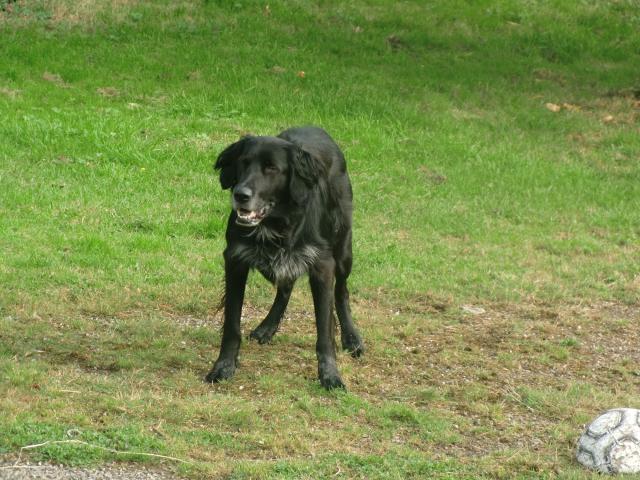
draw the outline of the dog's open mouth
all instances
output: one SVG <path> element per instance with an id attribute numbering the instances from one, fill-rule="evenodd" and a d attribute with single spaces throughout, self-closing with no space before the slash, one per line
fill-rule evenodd
<path id="1" fill-rule="evenodd" d="M 238 208 L 236 211 L 237 216 L 236 220 L 236 224 L 243 226 L 250 227 L 257 226 L 264 218 L 267 214 L 269 210 L 269 206 L 266 206 L 257 211 L 253 211 L 241 208 Z"/>

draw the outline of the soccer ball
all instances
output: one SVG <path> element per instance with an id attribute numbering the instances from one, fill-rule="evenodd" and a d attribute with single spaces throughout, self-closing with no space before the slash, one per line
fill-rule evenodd
<path id="1" fill-rule="evenodd" d="M 619 408 L 607 411 L 594 420 L 578 440 L 576 457 L 579 462 L 586 467 L 604 473 L 640 473 L 640 410 L 628 408 Z"/>

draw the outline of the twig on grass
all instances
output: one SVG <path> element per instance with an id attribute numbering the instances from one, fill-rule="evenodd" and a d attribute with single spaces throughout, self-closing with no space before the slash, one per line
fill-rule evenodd
<path id="1" fill-rule="evenodd" d="M 521 394 L 518 393 L 516 389 L 509 385 L 508 385 L 503 388 L 503 392 L 505 393 L 507 397 L 513 400 L 521 405 L 531 412 L 536 412 L 531 406 L 527 405 L 523 399 Z"/>
<path id="2" fill-rule="evenodd" d="M 25 450 L 35 449 L 49 445 L 62 444 L 75 444 L 82 445 L 98 449 L 119 455 L 136 455 L 163 459 L 175 461 L 182 463 L 193 465 L 193 463 L 185 460 L 174 457 L 151 453 L 127 451 L 122 451 L 78 440 L 73 439 L 71 440 L 47 441 L 42 443 L 25 446 L 20 448 L 20 454 Z"/>
<path id="3" fill-rule="evenodd" d="M 0 466 L 0 470 L 19 469 L 41 469 L 50 468 L 50 466 L 46 465 L 8 465 L 4 466 Z"/>

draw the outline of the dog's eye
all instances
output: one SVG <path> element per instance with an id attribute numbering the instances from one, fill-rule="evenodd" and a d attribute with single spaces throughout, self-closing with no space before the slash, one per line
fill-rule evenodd
<path id="1" fill-rule="evenodd" d="M 267 173 L 278 173 L 279 171 L 278 167 L 272 164 L 268 164 L 264 166 L 264 171 Z"/>

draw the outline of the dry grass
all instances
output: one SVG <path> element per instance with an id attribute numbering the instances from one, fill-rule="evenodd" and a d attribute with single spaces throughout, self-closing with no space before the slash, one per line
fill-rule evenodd
<path id="1" fill-rule="evenodd" d="M 20 94 L 20 90 L 6 87 L 0 87 L 0 94 L 5 96 L 11 99 L 13 99 L 17 98 Z"/>
<path id="2" fill-rule="evenodd" d="M 108 14 L 110 18 L 116 21 L 122 21 L 139 2 L 136 0 L 44 0 L 44 4 L 46 9 L 51 12 L 51 21 L 73 25 L 91 26 L 95 23 L 97 18 L 101 15 Z"/>
<path id="3" fill-rule="evenodd" d="M 122 22 L 140 2 L 136 0 L 38 0 L 34 1 L 24 0 L 18 0 L 13 3 L 9 3 L 0 13 L 0 22 L 7 19 L 11 16 L 13 23 L 21 18 L 29 22 L 35 17 L 45 18 L 52 24 L 57 24 L 90 28 L 95 25 L 101 16 L 108 15 L 110 19 L 116 22 Z"/>

